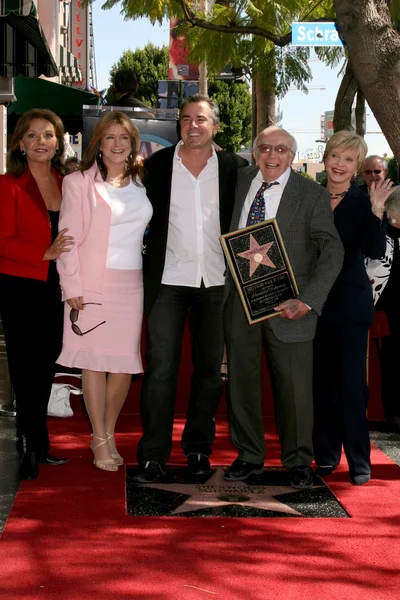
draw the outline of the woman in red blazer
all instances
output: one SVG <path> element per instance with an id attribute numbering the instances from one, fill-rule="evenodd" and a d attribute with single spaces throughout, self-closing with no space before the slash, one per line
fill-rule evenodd
<path id="1" fill-rule="evenodd" d="M 62 252 L 67 252 L 72 240 L 65 229 L 58 234 L 58 218 L 61 200 L 61 157 L 64 150 L 64 131 L 62 122 L 56 114 L 48 110 L 33 109 L 21 117 L 16 126 L 8 155 L 7 174 L 0 176 L 0 310 L 4 331 L 11 382 L 16 396 L 17 416 L 17 446 L 20 457 L 20 474 L 23 479 L 35 479 L 38 474 L 38 463 L 57 465 L 68 461 L 51 456 L 47 425 L 47 407 L 54 375 L 56 358 L 61 350 L 63 314 L 59 282 L 55 261 Z"/>

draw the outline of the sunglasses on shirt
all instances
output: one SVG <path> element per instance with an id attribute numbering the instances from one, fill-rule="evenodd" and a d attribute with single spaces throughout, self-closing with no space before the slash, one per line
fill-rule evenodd
<path id="1" fill-rule="evenodd" d="M 78 325 L 76 325 L 79 315 L 79 310 L 72 307 L 69 316 L 71 323 L 71 328 L 73 332 L 77 335 L 82 336 L 94 330 L 101 325 L 106 323 L 106 320 L 100 323 L 94 327 L 84 332 L 82 332 Z M 100 306 L 103 304 L 99 303 L 89 302 L 83 304 L 83 306 L 92 305 L 96 305 Z"/>
<path id="2" fill-rule="evenodd" d="M 365 170 L 364 173 L 368 175 L 374 174 L 377 175 L 378 175 L 383 172 L 381 171 L 383 170 L 377 169 L 373 170 Z"/>

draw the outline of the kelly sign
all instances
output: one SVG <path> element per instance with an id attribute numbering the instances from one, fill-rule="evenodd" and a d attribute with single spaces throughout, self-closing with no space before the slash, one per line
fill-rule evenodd
<path id="1" fill-rule="evenodd" d="M 344 43 L 340 36 L 339 31 L 335 22 L 294 22 L 292 25 L 292 46 L 342 46 Z"/>

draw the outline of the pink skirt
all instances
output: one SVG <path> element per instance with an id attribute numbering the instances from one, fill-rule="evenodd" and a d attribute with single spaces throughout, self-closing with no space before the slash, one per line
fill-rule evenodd
<path id="1" fill-rule="evenodd" d="M 95 371 L 117 373 L 143 373 L 140 346 L 143 312 L 143 283 L 141 270 L 126 270 L 106 269 L 103 294 L 99 294 L 84 290 L 83 295 L 83 303 L 97 303 L 89 304 L 79 311 L 78 318 L 74 325 L 84 335 L 80 335 L 73 331 L 70 318 L 71 308 L 65 301 L 64 318 L 64 330 L 62 351 L 57 361 L 61 365 Z"/>

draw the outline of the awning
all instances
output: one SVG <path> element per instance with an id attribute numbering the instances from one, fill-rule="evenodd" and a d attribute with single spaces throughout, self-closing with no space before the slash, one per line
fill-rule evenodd
<path id="1" fill-rule="evenodd" d="M 50 77 L 58 76 L 58 68 L 47 42 L 39 21 L 36 4 L 33 0 L 0 0 L 0 76 L 7 77 L 15 77 L 19 74 L 29 77 L 36 77 L 41 74 Z"/>
<path id="2" fill-rule="evenodd" d="M 14 80 L 14 94 L 18 99 L 8 107 L 9 127 L 12 129 L 17 117 L 29 110 L 33 108 L 45 108 L 50 109 L 57 113 L 63 121 L 66 130 L 71 134 L 81 132 L 82 130 L 82 123 L 83 105 L 98 105 L 100 101 L 100 97 L 89 92 L 73 88 L 38 78 L 25 78 L 20 75 Z"/>
<path id="3" fill-rule="evenodd" d="M 78 60 L 68 49 L 61 45 L 60 46 L 60 55 L 59 64 L 62 83 L 73 82 L 78 82 L 82 80 L 82 74 L 80 70 Z"/>

